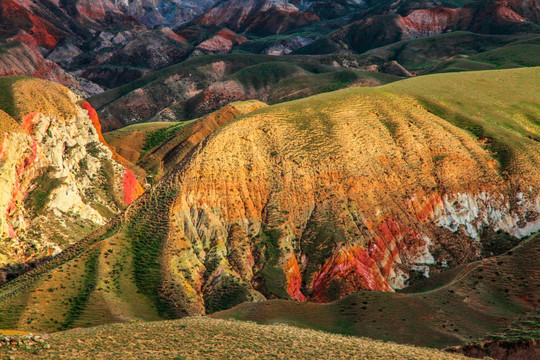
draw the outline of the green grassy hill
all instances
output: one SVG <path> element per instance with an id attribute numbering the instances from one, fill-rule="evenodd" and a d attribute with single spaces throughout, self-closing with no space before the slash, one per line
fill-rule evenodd
<path id="1" fill-rule="evenodd" d="M 373 64 L 381 65 L 391 61 L 396 61 L 410 71 L 419 75 L 448 72 L 490 70 L 495 69 L 540 66 L 540 54 L 538 47 L 540 37 L 536 34 L 516 35 L 490 35 L 480 34 L 464 31 L 456 31 L 433 36 L 402 41 L 378 48 L 373 49 L 359 55 L 349 54 L 332 54 L 324 58 L 336 60 L 339 64 L 343 61 L 361 66 L 367 66 Z M 301 48 L 299 52 L 306 50 Z"/>

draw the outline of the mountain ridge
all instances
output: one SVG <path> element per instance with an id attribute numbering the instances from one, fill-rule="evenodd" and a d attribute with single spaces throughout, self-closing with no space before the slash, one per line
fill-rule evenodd
<path id="1" fill-rule="evenodd" d="M 194 149 L 123 215 L 49 264 L 3 286 L 2 310 L 13 315 L 3 321 L 1 327 L 43 329 L 62 328 L 71 315 L 76 324 L 87 326 L 129 318 L 168 317 L 217 312 L 242 302 L 276 298 L 329 302 L 361 289 L 390 291 L 401 288 L 414 271 L 423 274 L 436 272 L 508 249 L 538 228 L 537 190 L 531 186 L 538 175 L 533 154 L 537 154 L 534 127 L 526 126 L 526 115 L 511 131 L 510 142 L 502 143 L 494 135 L 516 116 L 512 98 L 488 84 L 510 78 L 518 89 L 536 82 L 538 68 L 527 69 L 443 75 L 448 86 L 438 90 L 450 97 L 458 88 L 457 78 L 493 92 L 488 101 L 499 99 L 503 107 L 489 110 L 498 115 L 489 122 L 476 116 L 486 108 L 474 96 L 452 106 L 477 125 L 467 129 L 463 118 L 454 119 L 443 112 L 432 114 L 436 107 L 404 96 L 403 91 L 414 99 L 425 78 L 412 79 L 381 89 L 354 88 L 260 109 L 224 125 Z M 82 299 L 75 316 L 64 312 L 58 301 L 77 295 Z M 504 165 L 488 147 L 509 146 L 511 161 Z M 32 299 L 33 290 L 47 295 L 49 302 L 19 303 L 25 299 Z M 519 98 L 523 114 L 538 101 L 532 92 L 528 101 Z M 388 172 L 388 163 L 404 157 L 399 174 Z M 57 284 L 69 272 L 72 284 L 64 289 Z M 426 175 L 406 178 L 410 167 Z M 41 313 L 54 314 L 57 324 L 41 317 Z M 390 177 L 376 187 L 379 172 Z M 500 243 L 502 248 L 488 248 L 490 239 Z M 397 145 L 404 151 L 398 156 L 390 155 Z M 503 245 L 504 232 L 509 232 L 508 245 Z M 41 272 L 53 275 L 49 278 L 37 275 Z M 227 156 L 216 149 L 228 148 Z M 80 285 L 91 279 L 87 288 Z M 372 212 L 362 211 L 367 208 L 379 210 Z M 437 99 L 441 94 L 430 92 Z"/>

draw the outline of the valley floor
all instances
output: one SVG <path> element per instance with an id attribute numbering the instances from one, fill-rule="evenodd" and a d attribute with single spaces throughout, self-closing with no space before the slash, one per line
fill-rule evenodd
<path id="1" fill-rule="evenodd" d="M 412 359 L 467 359 L 462 356 L 424 348 L 387 343 L 364 338 L 350 337 L 282 325 L 263 326 L 248 322 L 221 320 L 202 317 L 193 317 L 173 321 L 135 322 L 110 325 L 52 333 L 43 343 L 39 342 L 33 345 L 7 346 L 0 347 L 0 359 L 175 359 Z"/>

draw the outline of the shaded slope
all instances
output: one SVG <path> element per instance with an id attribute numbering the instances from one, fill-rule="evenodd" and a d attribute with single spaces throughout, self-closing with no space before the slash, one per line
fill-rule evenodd
<path id="1" fill-rule="evenodd" d="M 447 349 L 451 352 L 467 354 L 465 355 L 478 358 L 487 356 L 498 359 L 537 359 L 540 352 L 540 307 L 539 307 L 515 321 L 495 334 L 490 335 L 481 340 L 474 341 L 458 347 Z"/>
<path id="2" fill-rule="evenodd" d="M 512 318 L 522 312 L 530 311 L 540 305 L 540 299 L 536 290 L 540 283 L 539 271 L 540 267 L 535 259 L 540 251 L 540 243 L 537 237 L 530 239 L 506 254 L 477 262 L 451 270 L 450 274 L 435 276 L 432 280 L 439 283 L 435 289 L 423 292 L 409 294 L 372 292 L 361 291 L 330 304 L 308 304 L 279 300 L 257 303 L 245 303 L 229 310 L 213 314 L 216 318 L 254 321 L 264 324 L 284 323 L 301 327 L 318 329 L 332 332 L 435 347 L 459 344 L 470 339 L 489 334 L 495 330 L 508 324 Z"/>
<path id="3" fill-rule="evenodd" d="M 500 253 L 539 228 L 538 191 L 538 142 L 527 136 L 538 136 L 533 114 L 537 114 L 539 68 L 444 75 L 447 86 L 423 95 L 454 98 L 463 91 L 459 84 L 466 81 L 471 95 L 453 106 L 467 111 L 457 126 L 435 115 L 414 98 L 423 78 L 408 80 L 393 88 L 374 89 L 354 88 L 259 109 L 221 127 L 178 162 L 160 182 L 120 218 L 41 267 L 1 288 L 1 313 L 9 315 L 0 322 L 0 327 L 39 330 L 64 328 L 74 323 L 87 325 L 157 314 L 164 317 L 206 313 L 227 309 L 244 301 L 277 298 L 328 302 L 362 289 L 392 291 L 403 287 L 411 271 L 434 275 L 442 269 L 466 264 L 492 252 Z M 470 124 L 484 128 L 488 134 L 504 133 L 512 155 L 510 162 L 499 164 L 487 141 L 464 130 Z M 507 311 L 508 318 L 531 308 L 528 301 Z M 487 108 L 474 94 L 489 93 L 491 103 L 501 107 Z M 73 283 L 62 288 L 64 274 L 73 275 Z M 506 93 L 492 91 L 504 79 Z M 520 89 L 520 97 L 508 96 L 509 89 Z M 488 247 L 490 241 L 502 244 L 498 249 Z M 38 301 L 38 295 L 48 295 L 49 302 Z M 54 314 L 53 322 L 39 314 Z M 499 326 L 488 319 L 489 330 Z M 479 308 L 492 306 L 488 303 L 479 302 Z M 80 302 L 64 300 L 76 296 Z M 489 117 L 475 116 L 486 111 Z M 503 109 L 511 109 L 512 119 Z M 527 286 L 515 291 L 528 292 Z"/>

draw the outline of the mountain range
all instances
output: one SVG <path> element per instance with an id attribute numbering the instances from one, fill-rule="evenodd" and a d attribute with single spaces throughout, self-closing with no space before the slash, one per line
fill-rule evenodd
<path id="1" fill-rule="evenodd" d="M 297 345 L 278 352 L 292 358 L 335 356 L 382 358 L 392 352 L 403 358 L 462 358 L 466 356 L 514 359 L 538 357 L 539 264 L 537 260 L 540 223 L 540 3 L 536 0 L 355 1 L 297 0 L 97 0 L 0 0 L 0 330 L 0 353 L 14 357 L 71 358 L 89 357 L 91 337 L 104 341 L 95 358 L 107 358 L 121 346 L 120 359 L 143 354 L 125 347 L 132 344 L 169 359 L 173 351 L 158 340 L 158 349 L 147 342 L 154 326 L 175 342 L 187 342 L 178 358 L 228 358 L 212 347 L 224 348 L 222 341 L 199 347 L 189 342 L 210 328 L 220 336 L 247 336 L 271 357 L 268 337 L 279 336 Z M 245 341 L 227 349 L 232 356 L 253 356 Z M 343 347 L 314 349 L 318 336 Z M 111 344 L 109 339 L 129 335 L 133 343 Z M 440 349 L 447 352 L 381 343 L 376 340 Z M 192 334 L 176 338 L 171 328 Z M 305 335 L 306 348 L 297 347 Z M 344 335 L 374 339 L 347 339 Z"/>

